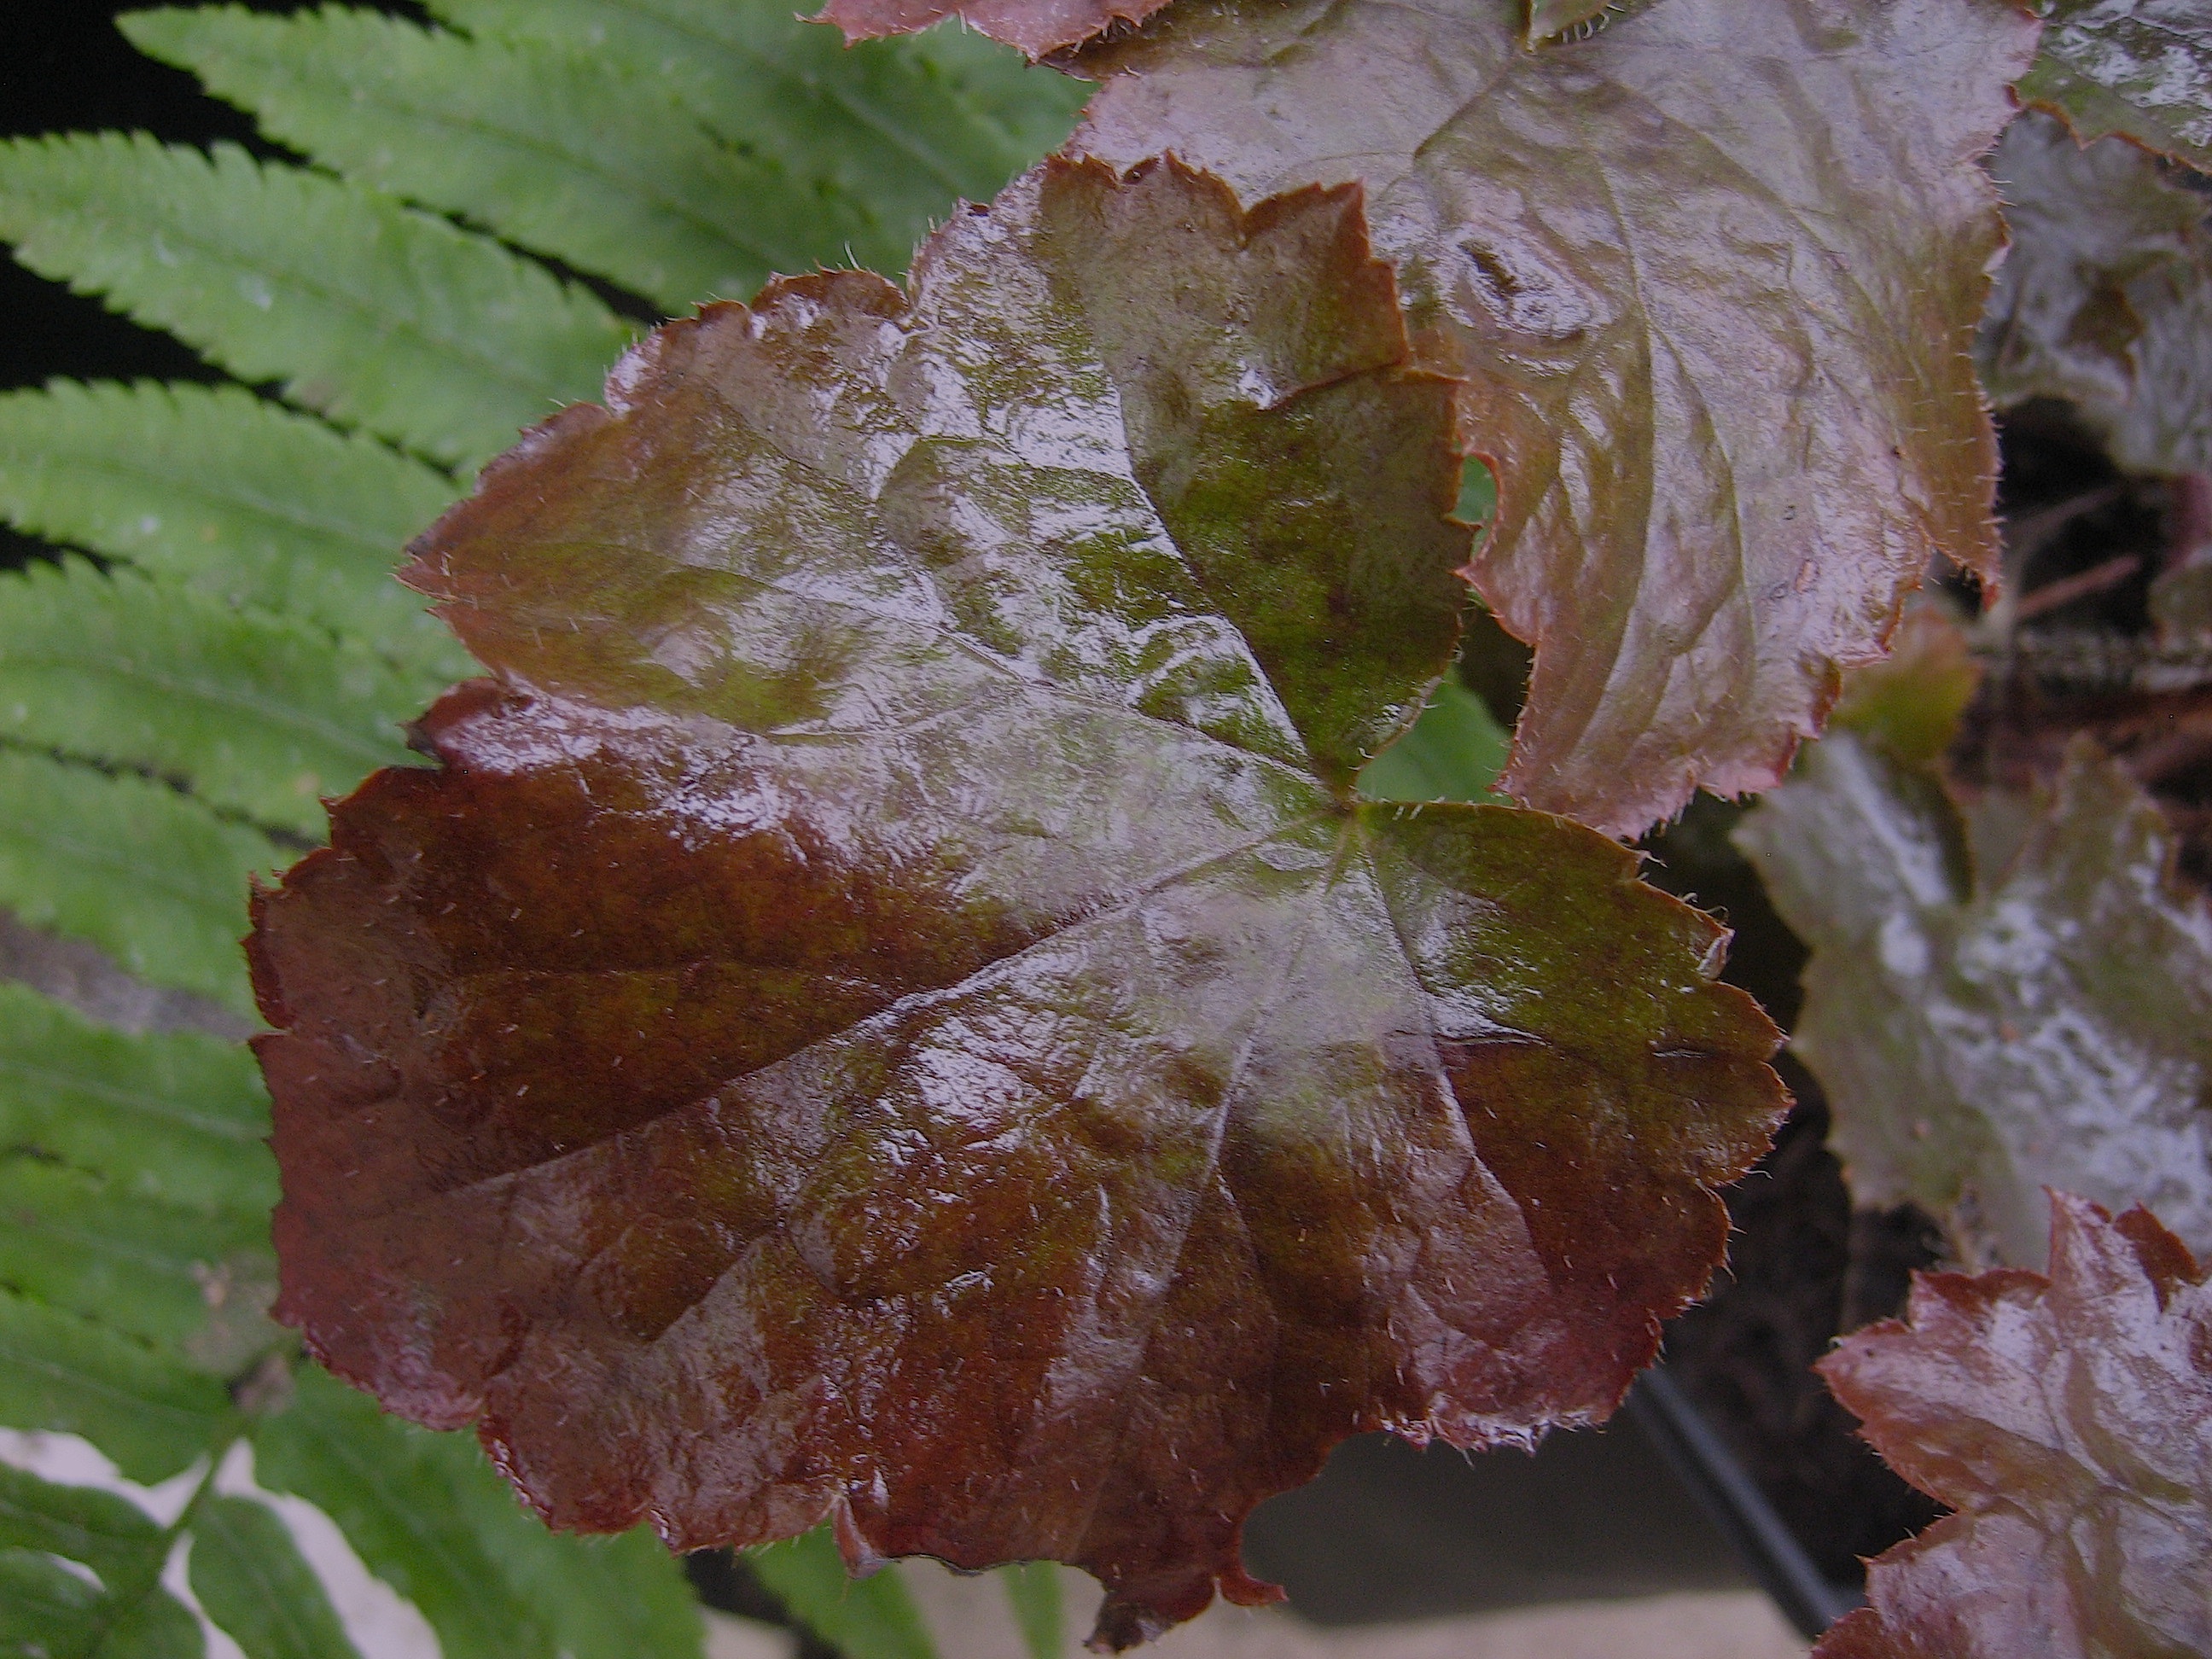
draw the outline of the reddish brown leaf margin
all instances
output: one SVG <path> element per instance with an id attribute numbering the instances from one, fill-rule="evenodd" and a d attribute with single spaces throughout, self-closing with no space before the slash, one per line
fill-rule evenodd
<path id="1" fill-rule="evenodd" d="M 1160 9 L 1169 0 L 830 0 L 812 21 L 835 24 L 842 30 L 848 42 L 919 32 L 951 17 L 997 41 L 1022 51 L 1034 62 L 1103 35 L 1135 26 Z"/>
<path id="2" fill-rule="evenodd" d="M 2069 1659 L 2212 1653 L 2212 1276 L 2151 1212 L 2138 1206 L 2118 1217 L 2072 1194 L 2052 1192 L 2049 1273 L 2004 1267 L 1976 1275 L 1917 1274 L 1906 1320 L 1885 1322 L 1848 1337 L 1818 1368 L 1884 1460 L 1915 1486 L 1958 1510 L 1869 1564 L 1868 1606 L 1838 1623 L 1815 1649 L 1815 1659 Z"/>
<path id="3" fill-rule="evenodd" d="M 1085 1565 L 1109 1586 L 1099 1639 L 1125 1647 L 1224 1596 L 1271 1600 L 1237 1559 L 1244 1516 L 1365 1429 L 1494 1445 L 1603 1418 L 1723 1250 L 1722 1185 L 1753 1160 L 1782 1106 L 1770 1023 L 1718 973 L 1719 927 L 1637 880 L 1634 854 L 1543 813 L 1364 803 L 1352 787 L 1360 757 L 1405 725 L 1451 656 L 1462 594 L 1449 384 L 1412 366 L 1389 270 L 1369 250 L 1358 186 L 1303 189 L 1243 210 L 1221 182 L 1178 166 L 1054 162 L 938 233 L 907 295 L 865 272 L 821 273 L 661 330 L 610 375 L 608 407 L 576 406 L 538 428 L 418 545 L 413 571 L 495 678 L 449 693 L 417 732 L 439 768 L 382 773 L 334 809 L 332 842 L 258 899 L 252 951 L 281 1168 L 282 1308 L 325 1364 L 410 1418 L 477 1431 L 528 1500 L 557 1526 L 611 1531 L 647 1519 L 677 1547 L 769 1540 L 835 1516 L 850 1561 L 929 1553 L 967 1569 L 1044 1556 Z M 1163 616 L 1186 633 L 1164 661 L 1124 641 Z M 921 1083 L 969 1066 L 944 1122 Z M 1098 781 L 1095 753 L 1158 763 Z M 1064 1031 L 1034 1054 L 1000 1032 Z M 1283 891 L 1322 921 L 1282 924 Z"/>

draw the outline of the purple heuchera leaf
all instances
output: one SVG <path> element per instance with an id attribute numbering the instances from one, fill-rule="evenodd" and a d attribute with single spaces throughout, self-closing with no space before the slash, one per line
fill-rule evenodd
<path id="1" fill-rule="evenodd" d="M 1869 1564 L 1868 1607 L 1841 1620 L 1816 1648 L 1816 1659 L 2072 1659 L 2212 1653 L 2212 1292 L 2205 1271 L 2149 1212 L 2137 1207 L 2115 1219 L 2082 1199 L 2052 1193 L 2049 1274 L 2018 1269 L 1918 1276 L 1905 1322 L 1887 1322 L 1850 1336 L 1819 1368 L 1885 1461 L 1916 1486 L 1958 1511 Z"/>
<path id="2" fill-rule="evenodd" d="M 436 769 L 384 772 L 334 809 L 333 840 L 260 900 L 252 947 L 283 1180 L 281 1310 L 328 1364 L 409 1417 L 477 1429 L 528 1499 L 557 1526 L 615 1530 L 648 1519 L 678 1547 L 772 1540 L 835 1514 L 851 1559 L 927 1552 L 963 1567 L 1050 1557 L 1088 1566 L 1109 1588 L 1098 1639 L 1121 1647 L 1226 1596 L 1267 1600 L 1237 1561 L 1243 1517 L 1365 1429 L 1483 1446 L 1603 1417 L 1720 1257 L 1726 1218 L 1713 1190 L 1755 1158 L 1781 1103 L 1769 1023 L 1717 972 L 1721 930 L 1637 880 L 1632 854 L 1562 819 L 1496 806 L 1405 807 L 1358 798 L 1359 768 L 1409 725 L 1452 657 L 1465 596 L 1450 384 L 1413 366 L 1390 270 L 1370 253 L 1357 188 L 1307 189 L 1243 210 L 1220 182 L 1176 166 L 1052 162 L 936 234 L 906 294 L 864 272 L 817 274 L 661 330 L 611 376 L 608 407 L 574 407 L 535 432 L 417 545 L 412 571 L 493 676 L 450 693 L 419 727 Z"/>
<path id="3" fill-rule="evenodd" d="M 1721 794 L 1768 788 L 1827 712 L 1844 667 L 1876 658 L 1931 558 L 1993 570 L 1995 443 L 1967 352 L 2002 236 L 1994 191 L 1976 162 L 2014 111 L 2007 84 L 2028 65 L 2037 25 L 2008 0 L 1669 0 L 1577 44 L 1524 50 L 1517 3 L 1475 0 L 1414 8 L 1379 0 L 1185 0 L 1129 40 L 1094 48 L 1079 67 L 1105 82 L 1073 143 L 1111 161 L 1170 149 L 1254 196 L 1314 181 L 1363 180 L 1379 250 L 1399 264 L 1421 359 L 1461 379 L 1461 432 L 1494 460 L 1500 507 L 1471 575 L 1503 624 L 1535 648 L 1533 674 L 1503 788 L 1524 801 L 1625 835 L 1678 811 L 1699 785 Z"/>

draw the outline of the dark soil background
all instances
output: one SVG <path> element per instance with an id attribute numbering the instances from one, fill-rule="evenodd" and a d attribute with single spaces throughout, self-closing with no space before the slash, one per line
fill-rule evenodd
<path id="1" fill-rule="evenodd" d="M 1288 1583 L 1297 1608 L 1322 1623 L 1359 1623 L 1559 1599 L 1746 1583 L 1724 1545 L 1650 1447 L 1625 1419 L 1603 1432 L 1555 1436 L 1537 1455 L 1421 1452 L 1380 1436 L 1350 1443 L 1314 1486 L 1263 1507 L 1250 1529 L 1254 1570 Z M 1861 1561 L 1917 1529 L 1938 1511 L 1875 1461 L 1809 1368 L 1838 1335 L 1899 1309 L 1911 1271 L 1936 1260 L 1935 1230 L 1914 1212 L 1855 1212 L 1826 1139 L 1827 1111 L 1810 1077 L 1784 1062 L 1799 1103 L 1768 1158 L 1729 1195 L 1735 1230 L 1729 1264 L 1709 1301 L 1674 1322 L 1665 1358 L 1829 1578 L 1856 1583 Z M 2030 631 L 2141 638 L 2148 624 L 2144 592 L 2197 507 L 2163 485 L 2127 482 L 2058 410 L 2030 408 L 2005 422 L 2004 511 L 2013 541 L 2027 548 L 2015 580 L 2049 592 Z M 98 0 L 8 0 L 0 15 L 0 131 L 15 134 L 119 126 L 192 143 L 225 138 L 272 155 L 239 112 L 202 94 L 191 77 L 140 57 L 111 27 L 119 6 Z M 185 347 L 0 259 L 0 387 L 38 384 L 49 377 L 218 379 Z M 1738 936 L 1728 973 L 1786 1024 L 1796 1015 L 1803 949 L 1782 925 L 1727 835 L 1740 809 L 1703 798 L 1681 822 L 1650 842 L 1651 878 L 1723 915 Z M 2054 734 L 2094 726 L 2124 744 L 2142 711 L 2125 687 L 2031 669 L 1993 674 L 1955 760 L 1965 782 L 2018 781 L 2050 764 Z M 2192 836 L 2191 868 L 2212 875 L 2212 734 L 2148 779 Z M 694 1579 L 710 1604 L 785 1623 L 781 1607 L 739 1563 L 719 1553 L 694 1559 Z M 1501 634 L 1471 653 L 1467 676 L 1509 718 L 1527 654 Z M 0 568 L 51 550 L 0 530 Z"/>

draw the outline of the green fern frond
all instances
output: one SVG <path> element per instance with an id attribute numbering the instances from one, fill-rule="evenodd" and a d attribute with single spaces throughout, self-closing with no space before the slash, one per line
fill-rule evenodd
<path id="1" fill-rule="evenodd" d="M 590 1540 L 552 1534 L 520 1506 L 471 1437 L 421 1431 L 381 1413 L 374 1401 L 316 1370 L 301 1370 L 292 1405 L 256 1430 L 257 1480 L 266 1488 L 301 1497 L 331 1516 L 369 1569 L 419 1607 L 437 1631 L 445 1659 L 634 1659 L 699 1650 L 697 1609 L 663 1547 L 645 1533 Z"/>
<path id="2" fill-rule="evenodd" d="M 225 369 L 325 418 L 291 411 L 245 388 L 54 385 L 0 397 L 0 520 L 99 557 L 0 578 L 0 910 L 102 949 L 129 973 L 251 1013 L 239 948 L 246 882 L 323 830 L 317 798 L 409 756 L 398 726 L 471 665 L 388 573 L 401 547 L 459 488 L 444 468 L 474 468 L 562 404 L 590 397 L 635 329 L 586 289 L 447 212 L 675 309 L 712 293 L 747 295 L 766 272 L 857 259 L 891 272 L 959 195 L 980 200 L 1066 136 L 1085 88 L 956 30 L 850 50 L 776 0 L 432 0 L 443 29 L 335 9 L 287 21 L 226 12 L 149 14 L 125 26 L 343 176 L 112 134 L 0 143 L 0 231 L 24 264 L 183 339 Z M 275 1174 L 258 1071 L 243 1048 L 197 1034 L 126 1036 L 21 985 L 0 983 L 1 1425 L 82 1434 L 136 1480 L 153 1481 L 248 1440 L 260 1483 L 319 1506 L 374 1573 L 428 1619 L 447 1659 L 676 1659 L 701 1650 L 698 1610 L 664 1549 L 646 1534 L 586 1541 L 546 1532 L 467 1437 L 416 1430 L 315 1370 L 246 1410 L 224 1389 L 286 1340 L 265 1319 Z M 275 1510 L 204 1488 L 167 1530 L 112 1498 L 0 1468 L 0 1654 L 26 1646 L 118 1659 L 198 1659 L 198 1621 L 157 1582 L 179 1542 L 204 1611 L 253 1659 L 348 1659 L 353 1650 Z M 848 1589 L 825 1537 L 769 1559 L 818 1623 L 872 1654 L 929 1652 L 928 1634 L 896 1579 Z"/>
<path id="3" fill-rule="evenodd" d="M 951 24 L 919 35 L 845 45 L 836 29 L 802 21 L 789 0 L 430 0 L 434 14 L 479 36 L 554 42 L 617 59 L 633 72 L 659 78 L 724 137 L 777 161 L 796 176 L 815 177 L 881 207 L 908 241 L 878 269 L 903 270 L 912 243 L 959 198 L 987 201 L 1006 180 L 1066 140 L 1091 85 L 1025 62 L 1018 53 Z"/>
<path id="4" fill-rule="evenodd" d="M 210 1619 L 236 1642 L 247 1659 L 362 1659 L 343 1630 L 325 1590 L 283 1522 L 264 1504 L 238 1497 L 210 1496 L 194 1506 L 188 1570 L 192 1591 Z"/>
<path id="5" fill-rule="evenodd" d="M 204 1650 L 198 1626 L 188 1610 L 158 1583 L 172 1540 L 139 1507 L 112 1493 L 52 1484 L 27 1473 L 0 1464 L 0 1652 L 27 1655 L 42 1651 L 55 1659 L 186 1659 Z M 99 1581 L 95 1584 L 58 1565 L 64 1561 L 82 1564 Z"/>
<path id="6" fill-rule="evenodd" d="M 246 927 L 246 889 L 252 877 L 280 870 L 294 854 L 252 826 L 219 817 L 208 805 L 158 781 L 67 763 L 38 752 L 0 750 L 0 903 L 27 924 L 94 943 L 125 970 L 149 982 L 190 990 L 250 1018 L 253 1011 L 239 941 Z M 0 1019 L 14 1018 L 19 1011 L 0 1003 Z"/>
<path id="7" fill-rule="evenodd" d="M 786 270 L 854 261 L 894 276 L 905 269 L 915 244 L 961 199 L 988 201 L 1007 179 L 1065 141 L 1091 86 L 1024 61 L 1019 53 L 950 25 L 919 36 L 845 45 L 836 29 L 801 21 L 787 0 L 435 0 L 432 11 L 481 38 L 549 42 L 617 64 L 636 78 L 665 86 L 720 137 L 813 189 L 823 200 L 860 204 L 872 228 L 844 247 L 830 217 Z"/>
<path id="8" fill-rule="evenodd" d="M 604 371 L 634 331 L 594 296 L 486 239 L 373 191 L 298 168 L 260 163 L 234 145 L 217 145 L 210 155 L 134 135 L 103 133 L 15 141 L 0 146 L 0 234 L 29 269 L 104 299 L 137 320 L 174 333 L 244 380 L 280 382 L 288 398 L 449 464 L 477 465 L 564 403 L 597 396 Z"/>
<path id="9" fill-rule="evenodd" d="M 139 13 L 124 26 L 141 49 L 195 71 L 216 94 L 251 110 L 270 135 L 353 178 L 434 207 L 461 213 L 519 244 L 611 277 L 672 313 L 712 297 L 749 298 L 773 270 L 806 269 L 851 241 L 875 243 L 869 221 L 853 201 L 820 191 L 718 139 L 652 80 L 635 80 L 562 49 L 430 32 L 384 14 L 336 8 L 283 18 L 229 8 Z"/>
<path id="10" fill-rule="evenodd" d="M 399 669 L 362 646 L 270 612 L 234 608 L 123 570 L 104 573 L 79 559 L 0 580 L 0 737 L 20 744 L 69 752 L 181 780 L 210 805 L 319 839 L 324 826 L 319 796 L 343 793 L 374 768 L 411 763 L 398 727 L 441 687 L 419 672 Z"/>
<path id="11" fill-rule="evenodd" d="M 24 1471 L 0 1463 L 0 1548 L 31 1549 L 83 1563 L 108 1582 L 137 1577 L 151 1559 L 151 1573 L 159 1571 L 160 1529 L 137 1506 L 114 1494 L 51 1483 Z"/>
<path id="12" fill-rule="evenodd" d="M 219 1382 L 95 1322 L 52 1309 L 14 1292 L 0 1290 L 0 1422 L 80 1435 L 99 1447 L 129 1479 L 149 1486 L 175 1475 L 228 1437 L 226 1426 L 236 1421 L 229 1397 Z"/>
<path id="13" fill-rule="evenodd" d="M 265 1146 L 269 1112 L 258 1068 L 244 1048 L 193 1032 L 130 1035 L 103 1026 L 21 984 L 0 982 L 0 1144 L 25 1148 L 103 1179 L 129 1200 L 211 1215 L 258 1213 L 265 1237 L 266 1212 L 277 1197 L 275 1166 Z"/>
<path id="14" fill-rule="evenodd" d="M 233 386 L 82 384 L 60 380 L 42 390 L 0 394 L 0 518 L 46 540 L 124 561 L 215 600 L 293 614 L 356 637 L 433 678 L 460 678 L 476 671 L 459 643 L 392 574 L 398 548 L 430 522 L 457 493 L 450 477 L 362 436 L 347 436 Z"/>
<path id="15" fill-rule="evenodd" d="M 905 1585 L 893 1574 L 879 1573 L 858 1581 L 850 1578 L 830 1525 L 824 1524 L 801 1536 L 750 1552 L 747 1559 L 757 1574 L 805 1624 L 836 1648 L 873 1659 L 939 1659 L 937 1646 Z"/>
<path id="16" fill-rule="evenodd" d="M 239 1334 L 258 1350 L 277 1333 L 260 1322 L 257 1304 L 275 1284 L 266 1217 L 242 1206 L 216 1212 L 166 1204 L 44 1158 L 0 1155 L 0 1210 L 9 1220 L 0 1231 L 0 1280 L 52 1308 L 92 1318 L 219 1376 L 234 1374 L 251 1353 L 240 1352 Z M 234 1329 L 240 1320 L 262 1327 L 264 1340 Z"/>

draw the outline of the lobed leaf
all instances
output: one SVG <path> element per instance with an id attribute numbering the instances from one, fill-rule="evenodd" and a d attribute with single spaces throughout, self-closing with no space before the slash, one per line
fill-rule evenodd
<path id="1" fill-rule="evenodd" d="M 591 391 L 631 331 L 597 298 L 483 238 L 365 189 L 298 168 L 258 162 L 234 146 L 218 143 L 210 153 L 158 144 L 146 136 L 106 133 L 12 141 L 0 147 L 0 234 L 30 270 L 103 298 L 138 321 L 173 332 L 243 380 L 278 382 L 292 400 L 448 464 L 474 465 L 512 444 L 516 431 Z"/>
<path id="2" fill-rule="evenodd" d="M 2186 473 L 2212 469 L 2212 235 L 2205 198 L 2167 178 L 2159 161 L 2133 143 L 2114 137 L 2082 147 L 2055 118 L 2028 112 L 2014 121 L 1992 161 L 2014 240 L 1980 334 L 1978 356 L 1990 393 L 2002 408 L 2038 396 L 2073 400 L 2123 467 L 2142 471 Z"/>
<path id="3" fill-rule="evenodd" d="M 322 1588 L 283 1522 L 262 1504 L 238 1497 L 216 1496 L 203 1498 L 192 1510 L 190 1575 L 192 1591 L 211 1620 L 235 1641 L 247 1659 L 360 1659 Z"/>
<path id="4" fill-rule="evenodd" d="M 189 1032 L 131 1036 L 105 1027 L 22 985 L 0 981 L 0 1144 L 31 1149 L 105 1178 L 130 1202 L 222 1215 L 265 1213 L 276 1197 L 274 1171 L 263 1141 L 268 1129 L 265 1097 L 250 1055 L 239 1045 Z"/>
<path id="5" fill-rule="evenodd" d="M 1633 855 L 1571 823 L 1501 808 L 1363 804 L 1353 779 L 1412 720 L 1452 658 L 1464 599 L 1450 384 L 1413 368 L 1389 270 L 1369 253 L 1354 189 L 1308 190 L 1242 211 L 1221 185 L 1167 162 L 1133 173 L 1055 161 L 932 240 L 907 295 L 859 272 L 811 276 L 660 331 L 611 377 L 608 399 L 541 428 L 421 544 L 413 572 L 494 677 L 447 696 L 420 726 L 440 769 L 383 773 L 335 810 L 334 840 L 261 902 L 253 949 L 276 1113 L 282 1309 L 331 1367 L 421 1422 L 477 1425 L 500 1465 L 556 1526 L 617 1529 L 647 1517 L 677 1548 L 793 1536 L 832 1513 L 848 1559 L 923 1551 L 966 1568 L 1049 1557 L 1085 1564 L 1109 1585 L 1099 1637 L 1121 1646 L 1227 1595 L 1266 1600 L 1236 1559 L 1243 1516 L 1363 1428 L 1484 1445 L 1603 1416 L 1719 1256 L 1725 1217 L 1711 1190 L 1753 1158 L 1780 1104 L 1767 1022 L 1716 973 L 1719 930 L 1634 878 Z"/>
<path id="6" fill-rule="evenodd" d="M 721 141 L 658 85 L 598 56 L 532 43 L 474 40 L 369 11 L 337 7 L 275 17 L 231 5 L 138 13 L 124 26 L 135 45 L 197 74 L 216 94 L 251 111 L 264 131 L 349 177 L 431 206 L 462 213 L 511 240 L 611 278 L 673 313 L 709 297 L 749 295 L 775 270 L 802 270 L 836 257 L 848 240 L 874 241 L 859 205 Z"/>
<path id="7" fill-rule="evenodd" d="M 1823 720 L 1844 666 L 1879 657 L 1906 593 L 1935 556 L 1990 571 L 1995 445 L 1966 352 L 2001 235 L 1993 191 L 1974 162 L 2012 112 L 2006 83 L 2026 67 L 2035 26 L 2007 0 L 1672 0 L 1576 46 L 1532 53 L 1521 47 L 1519 0 L 1441 0 L 1434 7 L 1316 0 L 1259 7 L 1194 0 L 1080 65 L 1105 81 L 1073 145 L 1121 164 L 1166 148 L 1254 195 L 1316 180 L 1365 182 L 1380 249 L 1407 282 L 1423 360 L 1462 378 L 1460 432 L 1494 461 L 1500 510 L 1470 566 L 1475 585 L 1506 629 L 1536 648 L 1504 790 L 1525 802 L 1627 835 L 1679 810 L 1699 785 L 1722 794 L 1765 790 Z"/>
<path id="8" fill-rule="evenodd" d="M 2008 1659 L 2031 1653 L 2062 1659 L 2212 1651 L 2212 1599 L 2205 1594 L 2204 1564 L 2212 1558 L 2212 1298 L 2204 1270 L 2148 1211 L 2137 1207 L 2114 1220 L 2085 1200 L 2051 1194 L 2048 1275 L 2019 1269 L 1916 1276 L 1907 1322 L 1887 1321 L 1849 1336 L 1819 1367 L 1839 1400 L 1864 1420 L 1863 1433 L 1897 1472 L 1956 1511 L 1869 1565 L 1868 1606 L 1836 1625 L 1816 1649 L 1816 1659 Z"/>
<path id="9" fill-rule="evenodd" d="M 2204 168 L 2212 168 L 2212 21 L 2197 0 L 2036 0 L 2036 9 L 2045 20 L 2041 52 L 2018 87 L 2021 98 L 2060 112 L 2085 139 L 2116 133 Z"/>
<path id="10" fill-rule="evenodd" d="M 2061 1184 L 2116 1204 L 2140 1197 L 2160 1206 L 2187 1239 L 2212 1242 L 2212 909 L 2171 872 L 2172 836 L 2160 812 L 2118 764 L 2081 746 L 2002 866 L 1989 853 L 2015 836 L 1987 825 L 1978 860 L 1968 851 L 1972 828 L 1931 774 L 1893 758 L 1869 738 L 1839 731 L 1805 755 L 1791 781 L 1754 807 L 1735 834 L 1785 921 L 1812 948 L 1805 1007 L 1792 1045 L 1820 1079 L 1834 1116 L 1833 1136 L 1860 1205 L 1915 1202 L 1942 1219 L 1966 1261 L 2022 1264 L 2044 1253 L 2042 1188 Z M 1973 817 L 2010 815 L 2013 804 L 1991 797 Z"/>
<path id="11" fill-rule="evenodd" d="M 903 270 L 915 243 L 961 199 L 988 201 L 1012 175 L 1063 143 L 1090 88 L 957 27 L 934 28 L 922 37 L 844 44 L 834 31 L 800 21 L 783 0 L 435 0 L 434 14 L 479 37 L 550 43 L 618 64 L 625 73 L 663 84 L 721 137 L 817 192 L 823 204 L 846 204 L 861 228 L 848 249 L 817 234 L 806 245 L 813 252 L 781 268 L 852 262 L 889 271 Z"/>
<path id="12" fill-rule="evenodd" d="M 288 854 L 260 830 L 219 817 L 204 803 L 165 784 L 58 761 L 46 755 L 0 748 L 0 902 L 24 922 L 96 945 L 127 971 L 152 983 L 185 988 L 251 1017 L 252 1000 L 240 973 L 247 881 L 281 866 Z M 59 729 L 61 709 L 51 709 L 48 723 Z"/>
<path id="13" fill-rule="evenodd" d="M 405 762 L 398 721 L 425 695 L 446 683 L 442 675 L 394 665 L 363 646 L 270 612 L 235 608 L 119 569 L 106 573 L 72 559 L 58 568 L 40 564 L 0 582 L 0 739 L 60 750 L 180 780 L 209 805 L 310 837 L 322 830 L 321 795 L 344 790 L 376 767 Z"/>
<path id="14" fill-rule="evenodd" d="M 456 493 L 449 477 L 362 436 L 347 436 L 231 386 L 78 384 L 58 380 L 45 389 L 0 394 L 0 516 L 32 534 L 134 564 L 157 577 L 228 604 L 289 613 L 369 643 L 382 653 L 452 680 L 467 673 L 466 657 L 411 592 L 392 579 L 398 550 L 435 517 Z"/>
<path id="15" fill-rule="evenodd" d="M 89 1320 L 52 1309 L 0 1289 L 0 1422 L 19 1428 L 79 1434 L 108 1456 L 128 1479 L 149 1486 L 173 1476 L 218 1444 L 232 1419 L 230 1401 L 219 1382 Z"/>
<path id="16" fill-rule="evenodd" d="M 268 1489 L 297 1494 L 328 1513 L 368 1567 L 416 1607 L 436 1631 L 444 1659 L 672 1659 L 700 1650 L 702 1634 L 696 1606 L 666 1555 L 649 1536 L 587 1540 L 550 1533 L 520 1506 L 476 1446 L 461 1436 L 428 1434 L 380 1413 L 374 1402 L 312 1369 L 301 1370 L 290 1408 L 258 1426 L 256 1477 Z"/>

